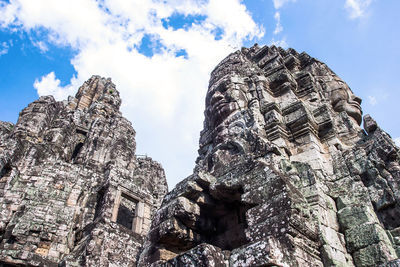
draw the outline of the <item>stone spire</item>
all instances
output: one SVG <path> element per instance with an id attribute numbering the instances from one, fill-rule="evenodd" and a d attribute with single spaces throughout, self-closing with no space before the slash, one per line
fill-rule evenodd
<path id="1" fill-rule="evenodd" d="M 255 45 L 230 54 L 212 72 L 206 99 L 204 128 L 201 133 L 197 163 L 193 174 L 177 185 L 164 199 L 162 206 L 154 218 L 140 262 L 144 266 L 373 266 L 387 264 L 400 256 L 400 192 L 399 151 L 389 136 L 367 115 L 364 120 L 365 132 L 360 126 L 362 120 L 361 99 L 354 95 L 348 85 L 323 63 L 305 53 L 299 53 L 294 50 Z"/>
<path id="2" fill-rule="evenodd" d="M 150 219 L 167 191 L 167 186 L 164 171 L 160 164 L 147 157 L 136 157 L 135 132 L 129 121 L 122 116 L 119 110 L 121 100 L 115 86 L 110 79 L 93 76 L 80 87 L 76 97 L 69 97 L 67 101 L 56 102 L 52 96 L 41 97 L 21 112 L 16 125 L 0 122 L 0 266 L 133 266 L 136 262 L 136 257 L 150 226 Z"/>
<path id="3" fill-rule="evenodd" d="M 115 108 L 115 110 L 119 110 L 121 102 L 120 98 L 119 93 L 116 89 L 115 85 L 112 83 L 110 78 L 106 79 L 99 76 L 92 76 L 89 80 L 85 82 L 79 89 L 75 97 L 77 100 L 77 108 L 82 110 L 90 107 L 92 103 L 96 102 L 100 102 L 111 106 Z"/>

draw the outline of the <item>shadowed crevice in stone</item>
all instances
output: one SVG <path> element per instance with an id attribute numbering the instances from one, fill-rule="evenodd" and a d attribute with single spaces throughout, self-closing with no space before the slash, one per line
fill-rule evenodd
<path id="1" fill-rule="evenodd" d="M 248 226 L 246 219 L 246 212 L 255 205 L 249 205 L 245 204 L 240 201 L 243 190 L 239 188 L 237 189 L 226 189 L 223 193 L 214 192 L 214 195 L 223 196 L 223 199 L 216 199 L 209 195 L 207 196 L 210 202 L 216 203 L 214 206 L 200 205 L 200 216 L 196 225 L 199 233 L 202 237 L 199 243 L 207 243 L 220 248 L 223 250 L 232 250 L 246 244 L 248 241 L 246 237 L 245 231 Z"/>
<path id="2" fill-rule="evenodd" d="M 244 192 L 242 188 L 237 186 L 231 188 L 224 186 L 218 186 L 210 193 L 209 182 L 199 179 L 190 183 L 191 193 L 185 194 L 178 199 L 168 204 L 166 208 L 153 221 L 153 226 L 157 225 L 156 229 L 150 233 L 150 238 L 158 241 L 159 246 L 152 248 L 148 252 L 150 255 L 149 262 L 154 262 L 161 258 L 164 259 L 170 259 L 176 255 L 190 250 L 203 243 L 209 244 L 227 253 L 250 242 L 246 236 L 246 232 L 248 225 L 246 217 L 246 212 L 256 205 L 240 201 Z M 172 225 L 176 230 L 167 230 Z M 196 205 L 190 209 L 190 205 Z"/>
<path id="3" fill-rule="evenodd" d="M 378 211 L 378 217 L 383 224 L 384 224 L 387 229 L 391 230 L 396 229 L 400 227 L 400 206 L 396 203 L 394 203 L 390 205 L 382 208 Z"/>
<path id="4" fill-rule="evenodd" d="M 0 267 L 34 267 L 34 265 L 18 264 L 12 264 L 0 261 Z"/>
<path id="5" fill-rule="evenodd" d="M 1 169 L 0 174 L 0 178 L 1 180 L 4 176 L 5 177 L 9 176 L 12 170 L 12 169 L 9 163 L 8 163 Z"/>
<path id="6" fill-rule="evenodd" d="M 84 144 L 84 143 L 81 142 L 77 144 L 74 149 L 72 154 L 71 159 L 72 161 L 75 160 L 82 148 Z"/>
<path id="7" fill-rule="evenodd" d="M 103 207 L 104 209 L 106 198 L 105 200 L 105 195 L 108 187 L 104 186 L 97 192 L 95 206 L 94 220 L 96 220 L 101 214 Z"/>

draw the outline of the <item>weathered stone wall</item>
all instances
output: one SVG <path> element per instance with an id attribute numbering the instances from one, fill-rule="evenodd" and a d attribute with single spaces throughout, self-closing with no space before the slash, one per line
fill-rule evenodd
<path id="1" fill-rule="evenodd" d="M 42 97 L 23 110 L 16 125 L 0 122 L 0 264 L 39 266 L 126 266 L 134 266 L 138 252 L 148 231 L 152 215 L 167 191 L 166 179 L 161 165 L 148 158 L 137 158 L 135 154 L 135 133 L 130 122 L 123 118 L 119 110 L 121 101 L 119 94 L 111 80 L 94 76 L 80 87 L 76 97 L 71 97 L 66 101 L 56 102 L 52 96 Z M 123 211 L 129 222 L 124 224 Z"/>
<path id="2" fill-rule="evenodd" d="M 135 156 L 135 131 L 119 111 L 121 100 L 111 80 L 94 76 L 81 87 L 76 96 L 58 103 L 51 97 L 42 97 L 23 110 L 16 125 L 0 122 L 0 266 L 269 266 L 400 266 L 400 153 L 390 136 L 383 131 L 370 116 L 364 116 L 364 130 L 360 127 L 362 120 L 361 101 L 339 77 L 323 63 L 304 53 L 299 54 L 294 50 L 254 45 L 231 54 L 218 65 L 212 73 L 206 100 L 204 128 L 201 132 L 199 154 L 193 174 L 181 182 L 168 195 L 164 172 L 161 166 L 149 158 Z"/>
<path id="3" fill-rule="evenodd" d="M 390 136 L 380 129 L 370 116 L 364 116 L 364 130 L 359 127 L 362 121 L 361 101 L 339 77 L 323 63 L 304 53 L 299 54 L 295 50 L 255 45 L 229 55 L 212 71 L 206 102 L 204 128 L 201 132 L 199 154 L 194 174 L 184 180 L 168 193 L 153 220 L 140 261 L 140 266 L 379 266 L 399 266 L 400 246 L 400 153 Z"/>

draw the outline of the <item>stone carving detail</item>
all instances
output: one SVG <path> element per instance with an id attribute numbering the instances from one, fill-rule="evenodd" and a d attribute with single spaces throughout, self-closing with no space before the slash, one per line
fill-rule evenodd
<path id="1" fill-rule="evenodd" d="M 206 99 L 205 118 L 194 172 L 168 193 L 163 168 L 150 158 L 135 156 L 135 131 L 119 111 L 121 99 L 111 80 L 94 76 L 82 85 L 76 96 L 57 103 L 52 96 L 42 97 L 23 110 L 16 125 L 0 121 L 0 266 L 256 266 L 400 266 L 400 171 L 399 148 L 368 114 L 363 117 L 365 131 L 359 127 L 362 120 L 361 101 L 340 78 L 323 63 L 306 54 L 280 48 L 255 45 L 233 53 L 223 60 L 212 72 Z"/>
<path id="2" fill-rule="evenodd" d="M 108 79 L 94 76 L 80 87 L 76 97 L 70 97 L 67 101 L 56 102 L 52 96 L 41 97 L 22 111 L 16 125 L 0 122 L 0 266 L 131 266 L 136 264 L 136 257 L 150 226 L 151 217 L 167 191 L 166 179 L 161 165 L 149 158 L 136 156 L 135 131 L 119 110 L 121 100 L 114 84 Z M 130 219 L 126 214 L 120 223 L 113 217 L 115 206 L 119 208 L 120 202 L 131 209 Z"/>
<path id="3" fill-rule="evenodd" d="M 399 151 L 391 139 L 369 115 L 364 117 L 365 131 L 360 128 L 362 118 L 361 101 L 340 78 L 323 63 L 304 53 L 298 53 L 294 50 L 256 45 L 233 53 L 223 60 L 212 72 L 206 99 L 204 128 L 200 137 L 199 155 L 193 174 L 177 185 L 164 199 L 152 222 L 139 262 L 141 266 L 398 266 L 400 251 L 400 178 Z"/>

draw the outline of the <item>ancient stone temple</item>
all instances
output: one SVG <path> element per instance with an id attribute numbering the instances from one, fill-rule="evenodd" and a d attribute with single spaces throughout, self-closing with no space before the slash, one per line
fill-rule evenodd
<path id="1" fill-rule="evenodd" d="M 119 109 L 121 102 L 119 94 L 111 80 L 94 76 L 79 88 L 77 95 L 61 102 L 56 102 L 52 96 L 42 97 L 23 110 L 16 124 L 0 122 L 0 266 L 136 266 L 136 257 L 150 226 L 152 215 L 159 206 L 167 190 L 165 175 L 161 165 L 149 158 L 136 156 L 135 132 L 130 122 L 123 118 Z"/>
<path id="2" fill-rule="evenodd" d="M 400 194 L 400 180 L 399 151 L 389 135 L 382 130 L 370 116 L 364 116 L 364 130 L 360 127 L 362 120 L 361 101 L 339 77 L 323 63 L 305 53 L 300 54 L 294 50 L 256 45 L 228 55 L 212 72 L 206 100 L 204 128 L 201 132 L 199 154 L 193 174 L 177 185 L 164 199 L 161 207 L 154 216 L 144 249 L 140 256 L 139 266 L 376 266 L 400 266 Z"/>
<path id="3" fill-rule="evenodd" d="M 23 110 L 16 125 L 0 122 L 0 266 L 205 266 L 225 267 L 270 266 L 400 266 L 400 153 L 389 135 L 368 115 L 362 117 L 361 101 L 339 77 L 323 63 L 305 53 L 298 54 L 295 50 L 255 45 L 230 54 L 212 72 L 206 100 L 204 128 L 201 132 L 199 154 L 193 174 L 185 179 L 167 194 L 167 186 L 162 166 L 150 158 L 135 155 L 135 131 L 119 111 L 121 99 L 111 80 L 94 76 L 80 87 L 76 96 L 59 103 L 52 96 L 42 97 Z"/>

